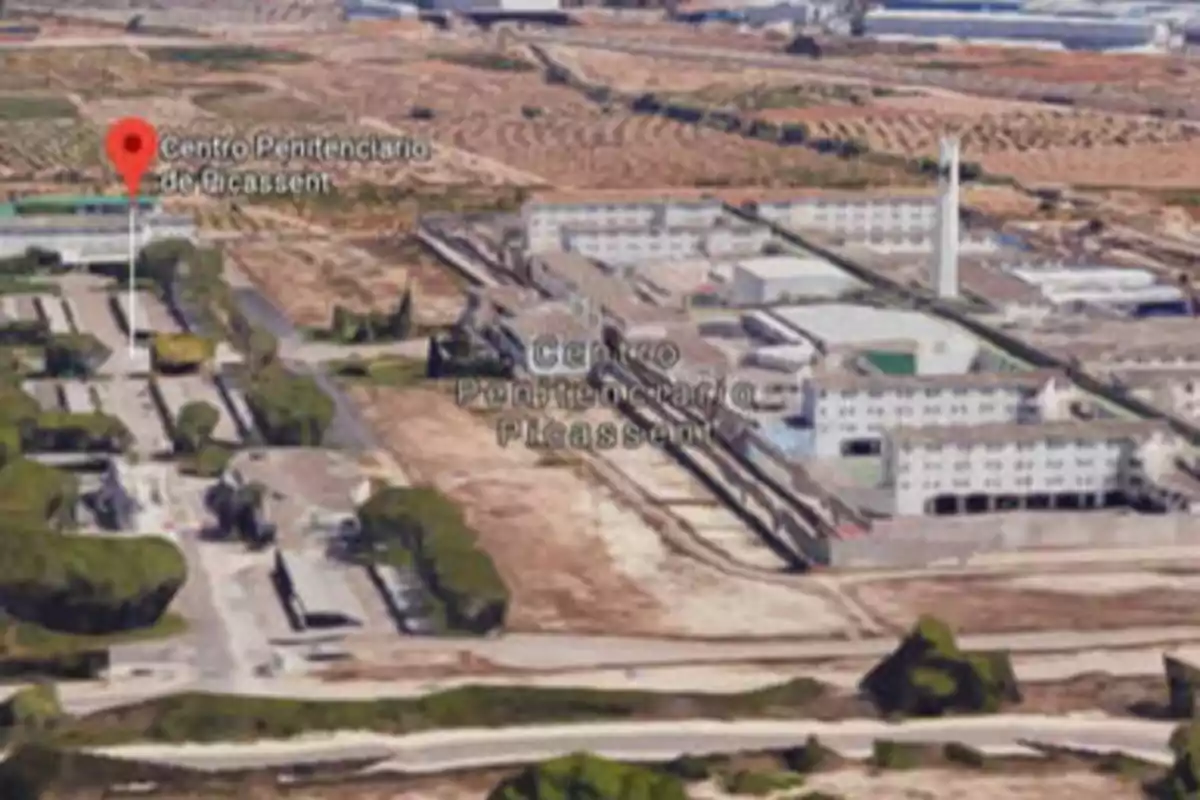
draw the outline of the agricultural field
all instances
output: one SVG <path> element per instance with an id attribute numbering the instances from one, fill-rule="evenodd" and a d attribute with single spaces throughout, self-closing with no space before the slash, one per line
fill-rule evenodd
<path id="1" fill-rule="evenodd" d="M 1194 189 L 1200 185 L 1200 142 L 1120 147 L 1109 146 L 1092 149 L 1068 149 L 1058 148 L 1024 153 L 1012 151 L 990 155 L 980 160 L 987 171 L 1011 176 L 1029 183 L 1045 182 L 1064 183 L 1080 186 L 1118 186 L 1147 189 Z"/>
<path id="2" fill-rule="evenodd" d="M 315 68 L 301 80 L 308 94 L 331 108 L 344 108 L 354 115 L 379 117 L 416 135 L 538 175 L 548 183 L 577 188 L 624 188 L 644 186 L 739 185 L 887 184 L 900 180 L 899 169 L 845 161 L 801 148 L 785 148 L 655 116 L 629 114 L 623 107 L 595 105 L 570 88 L 546 84 L 539 74 L 525 71 L 480 69 L 437 60 L 391 67 L 363 64 L 352 70 L 332 71 Z"/>
<path id="3" fill-rule="evenodd" d="M 19 122 L 0 121 L 0 181 L 91 180 L 101 180 L 104 173 L 101 145 L 101 135 L 95 127 L 80 121 L 61 119 L 39 119 Z"/>
<path id="4" fill-rule="evenodd" d="M 329 324 L 334 306 L 339 304 L 355 311 L 392 310 L 406 287 L 413 289 L 415 314 L 419 324 L 438 325 L 452 322 L 461 311 L 463 301 L 460 287 L 415 244 L 379 245 L 382 258 L 349 243 L 316 238 L 284 242 L 240 241 L 227 247 L 227 256 L 298 325 L 324 327 Z"/>

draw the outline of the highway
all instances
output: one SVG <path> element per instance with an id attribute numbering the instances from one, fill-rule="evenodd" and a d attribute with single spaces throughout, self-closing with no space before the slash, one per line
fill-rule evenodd
<path id="1" fill-rule="evenodd" d="M 823 722 L 809 720 L 720 722 L 701 720 L 562 725 L 440 731 L 399 736 L 353 733 L 319 734 L 291 740 L 267 740 L 249 743 L 164 745 L 142 744 L 97 748 L 93 752 L 107 756 L 216 771 L 360 760 L 381 762 L 375 769 L 429 773 L 527 763 L 585 750 L 613 758 L 635 761 L 665 760 L 684 753 L 700 754 L 781 748 L 802 742 L 812 734 L 846 757 L 865 757 L 876 739 L 937 743 L 960 742 L 995 755 L 1028 752 L 1030 743 L 1105 752 L 1119 750 L 1144 759 L 1170 763 L 1168 740 L 1176 723 L 1106 718 L 1069 718 L 1042 716 L 1001 715 L 988 717 L 912 721 L 898 724 L 875 720 Z"/>

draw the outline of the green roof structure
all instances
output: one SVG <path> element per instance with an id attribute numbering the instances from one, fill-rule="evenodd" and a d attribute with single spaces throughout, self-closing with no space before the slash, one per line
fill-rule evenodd
<path id="1" fill-rule="evenodd" d="M 96 213 L 110 213 L 127 209 L 129 205 L 128 197 L 120 195 L 36 195 L 17 199 L 8 204 L 11 214 L 18 215 Z M 139 207 L 146 208 L 158 203 L 156 198 L 139 198 Z"/>
<path id="2" fill-rule="evenodd" d="M 915 375 L 917 366 L 915 353 L 901 351 L 869 350 L 863 354 L 864 360 L 880 372 L 886 375 Z"/>

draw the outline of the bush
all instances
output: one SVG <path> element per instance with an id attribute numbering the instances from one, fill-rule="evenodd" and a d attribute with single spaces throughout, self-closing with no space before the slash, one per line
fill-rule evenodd
<path id="1" fill-rule="evenodd" d="M 183 455 L 197 455 L 211 442 L 213 434 L 220 420 L 220 411 L 210 403 L 203 401 L 190 401 L 182 407 L 172 426 L 172 441 L 174 452 Z"/>
<path id="2" fill-rule="evenodd" d="M 63 717 L 64 713 L 54 683 L 39 683 L 18 690 L 0 705 L 0 726 L 19 729 L 23 733 L 36 733 L 49 729 Z"/>
<path id="3" fill-rule="evenodd" d="M 445 605 L 449 624 L 453 627 L 483 634 L 503 625 L 509 599 L 508 590 L 489 556 L 477 546 L 475 534 L 467 526 L 457 505 L 431 487 L 402 488 L 388 487 L 374 494 L 359 510 L 359 520 L 364 542 L 374 549 L 397 545 L 412 554 L 428 587 Z"/>
<path id="4" fill-rule="evenodd" d="M 943 758 L 949 762 L 973 768 L 981 768 L 986 765 L 987 757 L 983 752 L 971 746 L 955 742 L 944 744 L 943 751 Z"/>
<path id="5" fill-rule="evenodd" d="M 591 800 L 640 800 L 647 797 L 656 800 L 686 800 L 687 794 L 683 783 L 677 778 L 639 766 L 612 761 L 588 753 L 580 753 L 531 766 L 497 786 L 488 796 L 489 800 L 543 800 L 547 798 L 587 798 Z"/>
<path id="6" fill-rule="evenodd" d="M 42 530 L 47 526 L 62 526 L 74 520 L 74 505 L 78 497 L 78 481 L 71 474 L 26 458 L 15 458 L 0 469 L 0 517 L 6 521 L 6 533 L 28 529 Z"/>
<path id="7" fill-rule="evenodd" d="M 789 773 L 747 770 L 740 770 L 730 775 L 725 776 L 722 783 L 724 789 L 728 794 L 761 797 L 769 795 L 779 791 L 796 788 L 804 782 L 801 776 Z"/>
<path id="8" fill-rule="evenodd" d="M 182 469 L 185 473 L 200 477 L 215 478 L 223 475 L 230 461 L 236 454 L 236 450 L 219 444 L 209 443 L 204 446 L 182 465 Z"/>
<path id="9" fill-rule="evenodd" d="M 889 740 L 876 740 L 873 745 L 871 762 L 873 766 L 882 769 L 911 769 L 920 765 L 921 746 Z"/>
<path id="10" fill-rule="evenodd" d="M 895 715 L 938 716 L 953 712 L 994 713 L 1006 703 L 1019 701 L 1020 693 L 1008 654 L 1001 653 L 965 653 L 960 651 L 948 626 L 933 617 L 923 616 L 897 649 L 864 677 L 860 687 L 884 714 Z"/>
<path id="11" fill-rule="evenodd" d="M 819 740 L 816 736 L 809 736 L 803 746 L 787 749 L 782 754 L 782 758 L 788 769 L 796 773 L 807 774 L 817 771 L 830 760 L 833 755 Z"/>
<path id="12" fill-rule="evenodd" d="M 216 350 L 215 342 L 205 337 L 184 333 L 154 334 L 151 346 L 151 366 L 157 372 L 172 374 L 194 372 L 212 361 Z"/>
<path id="13" fill-rule="evenodd" d="M 27 434 L 22 444 L 25 451 L 32 452 L 59 452 L 116 453 L 123 452 L 132 443 L 132 436 L 120 418 L 99 412 L 76 413 L 55 411 L 49 411 L 38 414 L 34 429 Z"/>
<path id="14" fill-rule="evenodd" d="M 112 353 L 94 337 L 89 334 L 63 334 L 50 337 L 45 346 L 44 355 L 44 371 L 48 377 L 84 378 L 91 376 Z"/>
<path id="15" fill-rule="evenodd" d="M 683 754 L 663 765 L 663 771 L 688 783 L 698 782 L 707 780 L 712 776 L 716 762 L 722 760 L 714 757 L 704 757 L 687 754 Z"/>
<path id="16" fill-rule="evenodd" d="M 267 443 L 282 446 L 319 446 L 329 425 L 333 420 L 335 409 L 333 401 L 311 377 L 292 375 L 276 366 L 264 370 L 255 376 L 246 395 L 247 402 Z"/>

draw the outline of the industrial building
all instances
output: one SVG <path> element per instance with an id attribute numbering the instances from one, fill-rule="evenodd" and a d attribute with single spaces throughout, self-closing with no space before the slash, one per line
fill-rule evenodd
<path id="1" fill-rule="evenodd" d="M 1182 445 L 1164 422 L 1137 420 L 1094 420 L 1029 424 L 1008 424 L 900 429 L 890 432 L 884 440 L 884 469 L 882 485 L 893 491 L 895 515 L 903 516 L 1019 509 L 1092 508 L 1118 505 L 1156 490 L 1149 476 L 1170 471 Z M 1158 499 L 1183 501 L 1168 495 Z"/>
<path id="2" fill-rule="evenodd" d="M 771 231 L 762 225 L 725 224 L 725 217 L 718 217 L 712 224 L 702 225 L 658 227 L 650 226 L 609 227 L 600 225 L 573 225 L 559 228 L 557 241 L 551 242 L 548 236 L 532 252 L 570 252 L 615 265 L 633 264 L 648 260 L 679 260 L 703 256 L 718 258 L 736 254 L 759 253 L 772 239 Z"/>
<path id="3" fill-rule="evenodd" d="M 1178 286 L 1163 284 L 1157 275 L 1147 269 L 1052 265 L 1023 265 L 1009 267 L 1007 272 L 1037 289 L 1047 301 L 1057 306 L 1072 305 L 1089 305 L 1105 307 L 1138 316 L 1191 314 L 1192 308 L 1191 300 Z"/>
<path id="4" fill-rule="evenodd" d="M 59 254 L 65 263 L 81 265 L 126 262 L 130 256 L 130 225 L 126 216 L 109 214 L 88 215 L 53 214 L 42 216 L 17 215 L 0 218 L 0 258 L 19 256 L 33 249 Z M 154 241 L 180 238 L 194 241 L 197 235 L 195 222 L 191 217 L 156 213 L 138 214 L 135 235 L 138 247 Z"/>
<path id="5" fill-rule="evenodd" d="M 489 339 L 500 354 L 521 370 L 529 374 L 542 377 L 561 376 L 584 376 L 594 366 L 596 353 L 602 345 L 600 322 L 585 304 L 578 300 L 573 302 L 548 302 L 521 311 L 511 316 L 500 316 L 489 329 Z"/>
<path id="6" fill-rule="evenodd" d="M 733 266 L 728 301 L 733 306 L 757 306 L 796 301 L 807 298 L 820 298 L 833 299 L 866 286 L 860 281 L 822 258 L 781 255 L 738 260 Z"/>
<path id="7" fill-rule="evenodd" d="M 281 548 L 276 550 L 272 577 L 294 625 L 300 630 L 357 627 L 364 625 L 365 613 L 358 599 L 346 581 L 346 576 L 334 565 L 329 564 L 321 553 L 298 550 L 286 550 Z"/>
<path id="8" fill-rule="evenodd" d="M 920 375 L 944 375 L 969 373 L 980 357 L 981 347 L 977 339 L 964 330 L 944 320 L 915 311 L 836 303 L 775 308 L 753 312 L 744 316 L 744 326 L 753 336 L 770 344 L 795 344 L 809 341 L 822 355 L 890 353 L 900 346 L 913 354 L 913 370 Z"/>
<path id="9" fill-rule="evenodd" d="M 801 417 L 810 422 L 813 434 L 812 451 L 818 458 L 878 454 L 887 430 L 903 427 L 955 426 L 1029 422 L 1056 419 L 1069 415 L 1070 403 L 1076 394 L 1071 383 L 1055 371 L 1025 371 L 927 376 L 903 375 L 862 375 L 847 373 L 819 375 L 804 383 Z"/>
<path id="10" fill-rule="evenodd" d="M 989 40 L 1057 43 L 1069 49 L 1134 49 L 1166 46 L 1169 40 L 1169 29 L 1166 24 L 1151 20 L 1078 17 L 1016 13 L 979 13 L 952 11 L 895 11 L 886 9 L 867 13 L 864 19 L 864 34 L 868 36 L 931 39 Z"/>

